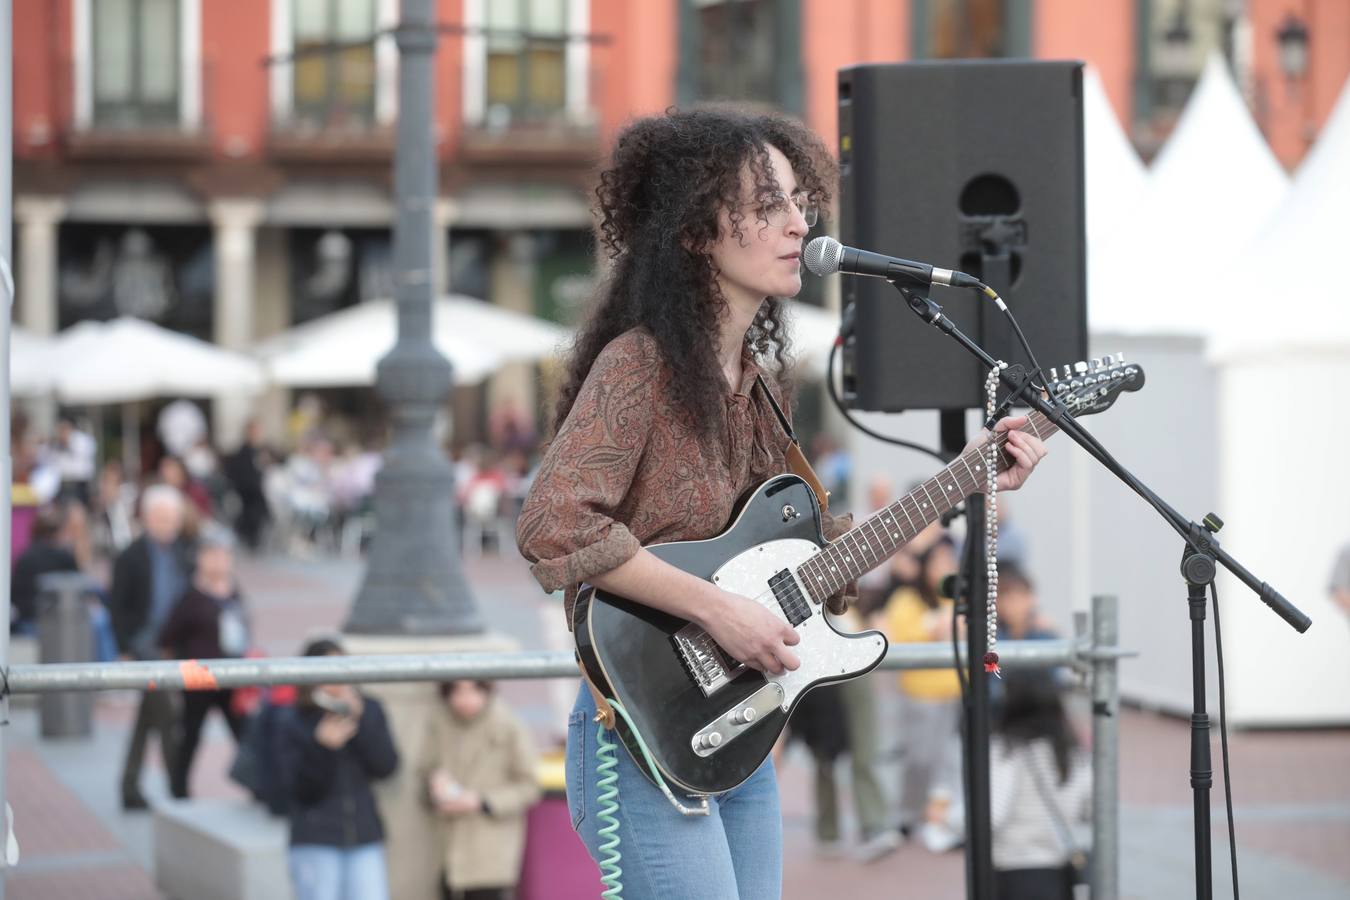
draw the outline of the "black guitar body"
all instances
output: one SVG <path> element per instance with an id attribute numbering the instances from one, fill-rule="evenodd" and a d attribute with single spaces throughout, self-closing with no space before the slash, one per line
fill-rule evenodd
<path id="1" fill-rule="evenodd" d="M 843 635 L 828 622 L 820 606 L 800 590 L 797 610 L 808 609 L 810 617 L 796 626 L 803 639 L 795 648 L 803 663 L 799 670 L 774 679 L 740 665 L 716 649 L 702 667 L 682 649 L 677 633 L 687 634 L 691 623 L 593 588 L 580 594 L 574 612 L 574 633 L 579 659 L 594 684 L 608 697 L 618 700 L 633 719 L 664 778 L 673 788 L 700 795 L 726 791 L 747 779 L 769 754 L 798 700 L 813 686 L 847 679 L 875 668 L 886 652 L 886 639 L 877 631 Z M 748 492 L 727 531 L 712 539 L 653 545 L 646 549 L 666 562 L 735 593 L 759 599 L 782 614 L 771 580 L 790 572 L 825 545 L 817 500 L 805 482 L 793 475 L 779 475 Z M 636 763 L 651 777 L 631 728 L 618 716 L 617 733 Z M 711 741 L 715 730 L 719 746 L 696 748 L 700 731 Z M 750 705 L 755 709 L 751 723 L 732 723 Z M 705 688 L 710 677 L 719 682 L 709 694 Z"/>

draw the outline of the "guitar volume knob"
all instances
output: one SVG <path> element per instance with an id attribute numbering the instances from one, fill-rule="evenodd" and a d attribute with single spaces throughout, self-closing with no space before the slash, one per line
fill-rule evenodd
<path id="1" fill-rule="evenodd" d="M 697 749 L 709 750 L 717 748 L 722 743 L 723 739 L 721 732 L 714 731 L 706 734 L 700 735 L 697 740 Z"/>
<path id="2" fill-rule="evenodd" d="M 737 725 L 747 725 L 753 722 L 756 717 L 756 712 L 754 708 L 748 706 L 735 712 L 731 717 L 731 721 Z"/>

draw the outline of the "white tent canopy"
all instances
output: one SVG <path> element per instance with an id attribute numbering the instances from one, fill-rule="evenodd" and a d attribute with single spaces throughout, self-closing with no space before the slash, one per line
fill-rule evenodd
<path id="1" fill-rule="evenodd" d="M 53 352 L 44 354 L 54 392 L 63 403 L 93 405 L 129 402 L 162 397 L 203 397 L 225 392 L 258 392 L 265 385 L 262 369 L 254 359 L 139 319 L 124 317 L 107 322 L 84 321 L 58 334 Z"/>
<path id="2" fill-rule="evenodd" d="M 1207 336 L 1213 332 L 1217 319 L 1229 313 L 1228 301 L 1215 281 L 1215 274 L 1234 264 L 1288 190 L 1288 178 L 1258 130 L 1220 55 L 1212 55 L 1173 133 L 1154 162 L 1134 222 L 1127 223 L 1128 238 L 1112 241 L 1101 277 L 1094 277 L 1090 309 L 1092 330 Z"/>
<path id="3" fill-rule="evenodd" d="M 1231 523 L 1224 536 L 1227 549 L 1314 619 L 1310 631 L 1300 636 L 1229 577 L 1224 580 L 1226 642 L 1231 641 L 1230 712 L 1234 722 L 1260 724 L 1342 724 L 1350 722 L 1350 701 L 1343 659 L 1350 653 L 1350 628 L 1326 589 L 1333 561 L 1346 538 L 1342 476 L 1350 423 L 1342 413 L 1344 386 L 1350 379 L 1350 284 L 1334 268 L 1344 248 L 1350 202 L 1350 85 L 1348 81 L 1316 144 L 1305 159 L 1283 204 L 1247 250 L 1248 268 L 1230 273 L 1231 311 L 1212 348 L 1219 384 L 1219 425 L 1216 444 L 1225 448 L 1220 475 L 1220 513 Z"/>
<path id="4" fill-rule="evenodd" d="M 52 390 L 54 367 L 49 359 L 55 351 L 54 339 L 41 336 L 17 326 L 11 325 L 10 364 L 10 381 L 11 395 L 19 397 L 30 397 L 48 393 Z"/>
<path id="5" fill-rule="evenodd" d="M 1090 260 L 1094 248 L 1114 240 L 1133 216 L 1143 193 L 1147 176 L 1146 169 L 1123 130 L 1107 96 L 1099 74 L 1094 67 L 1088 66 L 1084 71 L 1083 91 L 1086 230 Z"/>
<path id="6" fill-rule="evenodd" d="M 374 385 L 377 362 L 393 348 L 397 337 L 397 310 L 394 300 L 381 299 L 364 302 L 297 327 L 264 341 L 257 349 L 275 382 L 292 387 Z M 462 296 L 438 297 L 433 306 L 432 342 L 452 363 L 457 384 L 477 383 L 505 363 L 531 361 L 546 357 L 555 352 L 568 333 L 561 326 L 489 303 Z"/>
<path id="7" fill-rule="evenodd" d="M 1290 192 L 1242 255 L 1249 264 L 1231 269 L 1224 281 L 1231 310 L 1215 340 L 1214 351 L 1223 356 L 1260 350 L 1271 352 L 1298 347 L 1350 347 L 1350 282 L 1335 268 L 1346 247 L 1346 235 L 1350 233 L 1350 80 L 1346 83 L 1316 143 L 1297 172 Z"/>
<path id="8" fill-rule="evenodd" d="M 1127 252 L 1114 252 L 1115 248 L 1132 243 L 1133 235 L 1130 226 L 1135 222 L 1147 182 L 1147 172 L 1118 121 L 1096 69 L 1088 66 L 1084 75 L 1084 161 L 1088 303 L 1092 315 L 1099 294 L 1110 291 L 1112 285 L 1133 277 L 1136 271 Z"/>

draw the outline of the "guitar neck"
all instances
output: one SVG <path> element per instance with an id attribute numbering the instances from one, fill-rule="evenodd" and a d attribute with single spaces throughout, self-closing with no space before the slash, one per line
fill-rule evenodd
<path id="1" fill-rule="evenodd" d="M 977 447 L 966 452 L 938 473 L 898 500 L 878 511 L 805 562 L 797 570 L 797 576 L 820 604 L 841 590 L 849 582 L 879 565 L 928 526 L 970 496 L 981 491 L 986 483 L 986 447 Z M 1031 411 L 1026 424 L 1020 430 L 1045 440 L 1059 429 L 1039 411 Z M 1006 434 L 1000 433 L 994 438 L 998 448 L 998 472 L 1009 468 L 1016 462 L 1005 448 Z"/>

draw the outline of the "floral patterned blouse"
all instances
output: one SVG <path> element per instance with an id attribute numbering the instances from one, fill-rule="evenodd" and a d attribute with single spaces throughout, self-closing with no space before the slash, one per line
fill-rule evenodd
<path id="1" fill-rule="evenodd" d="M 749 489 L 786 470 L 785 453 L 789 441 L 762 390 L 753 390 L 761 370 L 747 346 L 742 356 L 743 374 L 737 390 L 724 396 L 722 437 L 704 437 L 694 429 L 670 390 L 673 373 L 665 366 L 655 339 L 645 329 L 635 328 L 613 339 L 597 357 L 568 416 L 546 452 L 519 516 L 517 535 L 520 551 L 532 564 L 531 571 L 546 591 L 564 589 L 568 627 L 579 583 L 622 565 L 647 544 L 706 539 L 719 534 L 729 523 L 740 497 Z M 851 516 L 825 517 L 825 536 L 832 540 L 851 526 Z M 763 382 L 777 392 L 771 376 Z"/>

